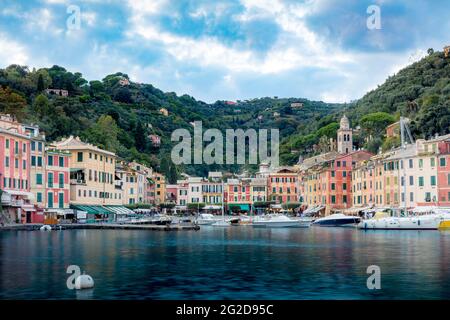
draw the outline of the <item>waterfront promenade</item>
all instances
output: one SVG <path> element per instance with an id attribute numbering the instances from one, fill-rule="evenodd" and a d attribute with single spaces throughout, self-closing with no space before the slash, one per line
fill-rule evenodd
<path id="1" fill-rule="evenodd" d="M 74 230 L 79 229 L 102 230 L 111 230 L 115 229 L 130 230 L 167 231 L 179 231 L 194 230 L 198 230 L 201 228 L 198 226 L 193 224 L 181 225 L 166 225 L 144 224 L 131 224 L 109 223 L 85 224 L 79 224 L 76 223 L 72 224 L 65 224 L 51 225 L 52 230 Z M 7 224 L 9 225 L 0 226 L 0 231 L 32 231 L 39 230 L 45 224 Z"/>

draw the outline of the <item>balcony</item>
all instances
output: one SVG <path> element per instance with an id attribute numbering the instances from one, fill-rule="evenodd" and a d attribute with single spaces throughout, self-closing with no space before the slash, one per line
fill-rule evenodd
<path id="1" fill-rule="evenodd" d="M 82 179 L 70 179 L 70 184 L 73 185 L 86 185 L 86 180 Z"/>

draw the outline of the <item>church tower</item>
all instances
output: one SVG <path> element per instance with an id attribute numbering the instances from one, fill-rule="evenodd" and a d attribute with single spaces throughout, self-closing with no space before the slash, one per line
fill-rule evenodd
<path id="1" fill-rule="evenodd" d="M 337 146 L 338 152 L 342 154 L 346 154 L 351 152 L 353 148 L 352 134 L 352 130 L 350 127 L 349 119 L 344 115 L 341 119 L 340 122 L 340 127 L 337 132 Z"/>

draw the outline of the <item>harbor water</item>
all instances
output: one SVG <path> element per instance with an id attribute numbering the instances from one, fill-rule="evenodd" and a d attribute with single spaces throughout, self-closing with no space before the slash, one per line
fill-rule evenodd
<path id="1" fill-rule="evenodd" d="M 173 232 L 130 230 L 68 230 L 44 232 L 10 231 L 0 232 L 0 299 L 258 299 L 450 299 L 450 232 L 428 231 L 364 231 L 348 228 L 260 229 L 247 226 L 225 228 L 203 227 L 198 231 L 183 231 Z M 95 288 L 77 291 L 68 289 L 67 280 L 71 275 L 66 272 L 69 265 L 75 265 L 95 280 Z M 372 265 L 379 266 L 381 273 L 381 290 L 371 290 L 367 289 L 367 268 Z"/>

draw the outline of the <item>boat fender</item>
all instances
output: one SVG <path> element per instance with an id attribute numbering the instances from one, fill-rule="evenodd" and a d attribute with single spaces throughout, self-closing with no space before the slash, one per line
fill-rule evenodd
<path id="1" fill-rule="evenodd" d="M 79 276 L 78 276 L 75 281 L 75 289 L 79 290 L 83 289 L 87 289 L 95 287 L 94 286 L 94 281 L 92 277 L 88 275 L 84 274 Z"/>

